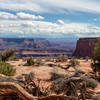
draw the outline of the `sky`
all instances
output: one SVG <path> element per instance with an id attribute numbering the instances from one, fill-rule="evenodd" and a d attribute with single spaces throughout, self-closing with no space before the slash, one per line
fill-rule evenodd
<path id="1" fill-rule="evenodd" d="M 90 37 L 100 37 L 100 0 L 0 0 L 0 37 L 28 37 L 32 38 L 36 37 L 43 38 L 71 38 Z"/>

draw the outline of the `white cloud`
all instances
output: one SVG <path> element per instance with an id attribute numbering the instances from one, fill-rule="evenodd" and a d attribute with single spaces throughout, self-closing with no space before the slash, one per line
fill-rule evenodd
<path id="1" fill-rule="evenodd" d="M 34 24 L 31 22 L 24 22 L 26 23 L 23 23 L 20 25 L 27 28 L 28 27 L 31 28 L 29 27 L 34 27 Z"/>
<path id="2" fill-rule="evenodd" d="M 40 16 L 41 15 L 37 16 L 31 14 L 20 12 L 18 13 L 17 14 L 18 19 L 26 20 L 39 19 L 44 19 L 44 17 Z"/>
<path id="3" fill-rule="evenodd" d="M 44 19 L 44 17 L 43 17 L 39 15 L 40 16 L 36 16 L 36 19 Z"/>
<path id="4" fill-rule="evenodd" d="M 52 13 L 58 13 L 58 12 L 62 13 L 66 13 L 66 10 L 71 11 L 76 11 L 89 12 L 96 13 L 100 13 L 100 1 L 98 0 L 41 0 L 43 1 L 39 0 L 19 0 L 21 1 L 17 0 L 0 0 L 0 8 L 3 9 L 18 10 L 16 11 L 21 10 L 28 10 L 36 12 L 40 12 L 43 13 L 41 12 Z"/>
<path id="5" fill-rule="evenodd" d="M 16 19 L 16 16 L 12 14 L 5 12 L 0 12 L 0 19 Z"/>
<path id="6" fill-rule="evenodd" d="M 92 20 L 96 21 L 94 22 L 100 21 L 100 18 L 96 18 Z"/>
<path id="7" fill-rule="evenodd" d="M 39 19 L 37 20 L 41 19 L 44 19 L 44 17 L 40 16 L 41 15 L 35 16 L 35 15 L 22 12 L 17 13 L 16 15 L 6 12 L 0 12 L 0 19 L 6 19 L 6 20 L 10 19 L 14 19 L 27 20 L 32 20 Z"/>
<path id="8" fill-rule="evenodd" d="M 63 25 L 64 23 L 64 21 L 62 20 L 57 20 L 57 23 Z"/>
<path id="9" fill-rule="evenodd" d="M 67 34 L 69 37 L 69 34 L 80 37 L 85 37 L 96 36 L 100 36 L 100 27 L 90 24 L 86 23 L 67 23 L 60 25 L 56 23 L 49 22 L 43 21 L 33 21 L 29 20 L 31 21 L 23 20 L 14 20 L 8 21 L 10 20 L 6 21 L 8 20 L 5 21 L 1 21 L 0 24 L 0 37 L 2 33 L 4 35 L 10 35 L 8 36 L 13 35 L 22 36 L 24 35 L 26 37 L 42 36 L 55 37 L 64 37 L 66 36 L 67 38 Z"/>

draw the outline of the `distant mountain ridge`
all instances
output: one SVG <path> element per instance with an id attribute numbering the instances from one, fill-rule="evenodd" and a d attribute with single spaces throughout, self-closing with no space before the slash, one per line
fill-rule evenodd
<path id="1" fill-rule="evenodd" d="M 8 48 L 13 49 L 18 49 L 18 50 L 21 55 L 24 51 L 24 55 L 26 51 L 30 52 L 34 52 L 33 51 L 37 53 L 66 53 L 66 55 L 69 51 L 71 54 L 74 50 L 75 44 L 74 42 L 70 42 L 66 40 L 67 41 L 63 40 L 65 41 L 61 40 L 62 41 L 57 40 L 57 41 L 45 39 L 46 38 L 0 38 L 0 51 L 3 51 Z"/>
<path id="2" fill-rule="evenodd" d="M 1 49 L 10 48 L 15 48 L 22 49 L 24 46 L 24 50 L 26 48 L 42 48 L 46 46 L 52 46 L 52 44 L 50 44 L 50 42 L 48 40 L 39 38 L 40 39 L 26 38 L 0 38 L 0 49 L 3 48 Z"/>

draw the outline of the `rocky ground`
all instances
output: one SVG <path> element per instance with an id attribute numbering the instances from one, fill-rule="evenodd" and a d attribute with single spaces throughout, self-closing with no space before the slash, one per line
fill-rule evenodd
<path id="1" fill-rule="evenodd" d="M 90 99 L 92 98 L 92 94 L 91 93 L 95 94 L 98 93 L 99 95 L 100 91 L 100 84 L 98 83 L 95 89 L 88 89 L 90 90 L 85 89 L 85 86 L 83 81 L 80 77 L 83 75 L 84 76 L 90 76 L 93 72 L 91 66 L 91 60 L 85 61 L 87 60 L 78 60 L 80 63 L 77 67 L 76 69 L 71 66 L 68 68 L 67 68 L 69 64 L 70 58 L 68 61 L 64 62 L 47 61 L 44 59 L 42 59 L 43 65 L 35 66 L 27 66 L 25 61 L 21 59 L 17 60 L 19 61 L 10 61 L 6 62 L 9 63 L 14 66 L 15 69 L 16 67 L 16 72 L 14 76 L 10 78 L 18 79 L 22 76 L 25 75 L 29 75 L 30 73 L 34 73 L 34 80 L 36 85 L 38 85 L 34 87 L 38 89 L 37 86 L 39 86 L 39 89 L 45 92 L 45 94 L 41 94 L 44 96 L 55 95 L 53 99 L 47 99 L 48 97 L 45 99 L 36 99 L 37 100 L 78 100 L 74 98 L 71 98 L 74 96 L 69 97 L 64 97 L 64 93 L 65 95 L 70 89 L 72 93 L 71 95 L 73 95 L 77 97 L 77 95 L 75 91 L 76 91 L 76 87 L 77 89 L 80 88 L 77 91 L 79 96 L 80 93 L 80 95 L 81 96 L 77 98 L 81 98 L 82 100 L 100 100 L 100 99 Z M 54 86 L 52 89 L 51 86 L 53 83 L 58 77 L 59 74 L 61 78 L 61 75 L 63 75 L 62 85 L 63 84 L 69 84 L 69 86 L 67 89 L 67 92 L 63 90 L 62 90 L 63 92 L 59 94 L 62 96 L 63 94 L 63 98 L 56 95 L 60 93 L 55 93 L 55 92 L 51 90 L 54 90 L 58 87 Z M 30 84 L 31 83 L 27 83 L 28 80 L 24 80 L 24 86 L 22 85 L 20 86 L 24 87 L 25 90 L 27 90 L 25 87 Z M 66 79 L 65 75 L 67 75 L 71 78 L 68 78 L 69 83 L 68 82 L 63 83 Z M 85 97 L 89 99 L 85 99 L 84 97 L 84 91 L 88 91 L 90 92 L 85 94 L 88 95 Z M 29 93 L 33 93 L 29 91 L 30 89 L 29 85 L 28 87 L 28 91 Z M 28 95 L 24 90 L 22 90 L 26 93 L 22 95 L 27 95 L 27 97 L 26 98 L 28 97 Z M 22 99 L 23 100 L 36 100 L 34 99 Z M 15 88 L 20 88 L 15 85 L 14 84 Z M 76 74 L 76 71 L 78 71 L 78 74 Z M 38 97 L 38 95 L 36 94 L 34 95 Z M 61 90 L 57 89 L 59 90 L 58 92 L 62 91 Z M 82 91 L 79 93 L 79 90 Z M 57 98 L 55 99 L 54 98 L 57 96 Z M 5 86 L 5 84 L 2 85 Z M 73 87 L 75 85 L 74 89 Z M 0 100 L 4 100 L 2 99 L 0 99 Z M 54 75 L 53 77 L 51 76 Z M 12 86 L 11 83 L 10 85 Z M 61 87 L 62 88 L 65 86 Z M 66 90 L 66 85 L 65 88 Z M 19 93 L 18 90 L 17 92 Z M 31 98 L 30 95 L 29 97 Z M 72 84 L 74 83 L 74 85 Z M 51 96 L 50 98 L 52 98 Z M 66 99 L 64 98 L 68 98 Z M 11 98 L 10 100 L 12 100 Z M 20 100 L 19 98 L 18 100 Z M 81 90 L 82 89 L 84 90 Z M 40 96 L 40 93 L 39 94 Z M 76 94 L 73 94 L 74 93 Z"/>
<path id="2" fill-rule="evenodd" d="M 28 73 L 33 72 L 37 75 L 35 76 L 39 78 L 45 79 L 50 77 L 48 74 L 54 70 L 54 69 L 58 71 L 60 72 L 58 73 L 64 73 L 62 74 L 69 72 L 73 72 L 74 70 L 74 68 L 70 67 L 66 72 L 65 70 L 58 67 L 55 65 L 61 65 L 63 67 L 67 67 L 67 66 L 69 63 L 69 61 L 65 62 L 60 63 L 62 62 L 49 62 L 51 61 L 47 62 L 43 62 L 46 63 L 44 65 L 36 66 L 28 66 L 24 65 L 26 64 L 26 61 L 24 61 L 21 59 L 18 61 L 8 61 L 8 63 L 9 63 L 15 67 L 16 68 L 16 72 L 14 76 L 15 77 L 19 76 L 19 75 Z M 91 60 L 88 61 L 84 60 L 79 60 L 80 64 L 77 68 L 80 70 L 84 71 L 86 73 L 92 72 L 91 64 Z M 48 66 L 48 64 L 52 64 L 55 66 L 52 67 Z"/>

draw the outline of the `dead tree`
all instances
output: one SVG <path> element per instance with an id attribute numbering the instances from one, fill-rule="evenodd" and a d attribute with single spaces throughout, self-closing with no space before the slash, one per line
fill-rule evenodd
<path id="1" fill-rule="evenodd" d="M 13 97 L 9 99 L 11 100 L 78 100 L 83 99 L 81 100 L 86 100 L 86 87 L 84 82 L 81 78 L 77 77 L 73 77 L 71 78 L 70 78 L 66 81 L 68 81 L 68 87 L 65 92 L 64 94 L 58 94 L 52 95 L 52 94 L 45 96 L 44 95 L 40 96 L 40 92 L 39 88 L 35 88 L 37 89 L 37 96 L 34 96 L 28 92 L 21 86 L 18 84 L 14 82 L 0 82 L 0 100 L 6 100 L 7 96 L 9 98 L 9 97 Z M 70 95 L 66 95 L 69 91 L 70 93 Z M 78 93 L 79 89 L 80 91 L 80 96 Z M 39 87 L 38 85 L 37 87 Z"/>
<path id="2" fill-rule="evenodd" d="M 12 94 L 16 94 L 17 95 L 19 99 L 24 100 L 35 100 L 33 96 L 31 96 L 28 92 L 24 91 L 26 90 L 24 89 L 19 85 L 15 83 L 9 82 L 0 82 L 0 90 L 7 90 L 5 91 L 9 90 L 8 91 L 7 93 L 0 93 L 0 96 L 4 96 L 4 97 L 8 95 L 8 96 Z M 10 91 L 10 92 L 9 93 L 9 91 Z"/>

